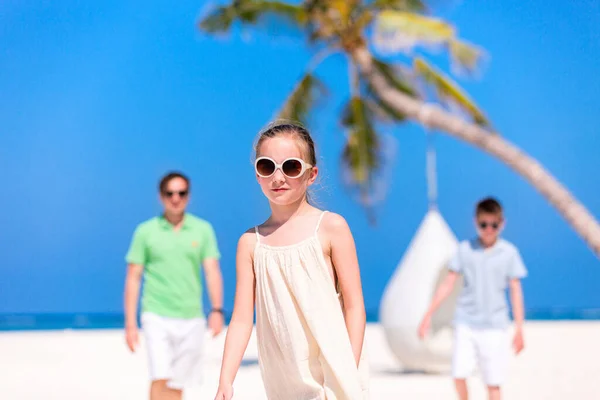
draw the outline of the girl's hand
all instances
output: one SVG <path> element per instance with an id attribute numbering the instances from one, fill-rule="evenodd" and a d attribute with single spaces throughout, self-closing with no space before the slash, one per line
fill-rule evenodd
<path id="1" fill-rule="evenodd" d="M 215 400 L 229 400 L 233 398 L 233 388 L 231 384 L 220 384 L 219 387 L 218 391 L 215 397 Z"/>

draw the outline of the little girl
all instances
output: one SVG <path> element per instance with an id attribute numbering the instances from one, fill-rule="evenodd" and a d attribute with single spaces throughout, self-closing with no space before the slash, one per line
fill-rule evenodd
<path id="1" fill-rule="evenodd" d="M 353 237 L 344 218 L 335 214 L 321 211 L 309 204 L 306 191 L 316 180 L 318 173 L 314 143 L 306 128 L 290 123 L 273 124 L 260 134 L 256 147 L 255 173 L 262 190 L 270 203 L 271 215 L 265 223 L 249 230 L 239 238 L 236 260 L 237 281 L 234 308 L 227 334 L 216 400 L 230 400 L 233 396 L 233 383 L 252 332 L 255 306 L 259 364 L 268 400 L 362 400 L 368 398 L 368 368 L 363 349 L 366 320 L 358 262 Z"/>

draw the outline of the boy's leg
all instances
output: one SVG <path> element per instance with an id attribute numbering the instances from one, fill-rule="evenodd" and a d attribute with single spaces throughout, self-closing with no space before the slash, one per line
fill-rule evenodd
<path id="1" fill-rule="evenodd" d="M 182 390 L 172 389 L 167 386 L 167 380 L 154 380 L 151 385 L 150 396 L 150 400 L 182 400 Z"/>
<path id="2" fill-rule="evenodd" d="M 455 378 L 454 381 L 459 400 L 468 400 L 468 390 L 466 382 L 466 379 L 461 379 Z"/>
<path id="3" fill-rule="evenodd" d="M 498 386 L 488 386 L 488 399 L 491 400 L 501 400 L 501 394 L 500 387 Z"/>
<path id="4" fill-rule="evenodd" d="M 486 329 L 477 333 L 477 343 L 479 358 L 479 362 L 484 381 L 488 389 L 488 398 L 491 400 L 501 400 L 501 385 L 504 384 L 507 370 L 510 351 L 510 346 L 508 332 L 502 329 Z"/>
<path id="5" fill-rule="evenodd" d="M 474 369 L 476 360 L 475 345 L 473 341 L 473 333 L 470 327 L 463 325 L 456 325 L 454 332 L 454 338 L 452 364 L 452 374 L 455 381 L 455 385 L 459 399 L 464 400 L 468 400 L 468 391 L 465 379 L 472 375 Z"/>

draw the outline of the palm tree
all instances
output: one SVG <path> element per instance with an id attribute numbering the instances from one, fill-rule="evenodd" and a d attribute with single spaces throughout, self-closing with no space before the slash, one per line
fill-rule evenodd
<path id="1" fill-rule="evenodd" d="M 495 131 L 483 112 L 453 80 L 435 67 L 422 54 L 413 52 L 416 46 L 441 48 L 447 50 L 455 72 L 475 73 L 484 55 L 481 49 L 458 38 L 456 31 L 450 24 L 432 16 L 423 0 L 309 0 L 292 4 L 279 1 L 245 0 L 233 0 L 229 4 L 215 8 L 199 22 L 200 29 L 208 33 L 228 32 L 236 22 L 245 25 L 256 25 L 275 17 L 294 24 L 306 34 L 310 45 L 318 50 L 301 78 L 281 108 L 278 116 L 300 121 L 305 123 L 315 100 L 324 93 L 325 87 L 315 74 L 315 70 L 328 55 L 338 52 L 346 55 L 349 71 L 350 98 L 341 115 L 341 121 L 347 133 L 347 139 L 343 153 L 343 162 L 355 186 L 363 196 L 367 196 L 373 189 L 382 165 L 382 144 L 377 129 L 381 123 L 396 123 L 411 120 L 431 129 L 443 132 L 465 141 L 498 158 L 527 180 L 550 202 L 591 248 L 600 257 L 600 226 L 592 214 L 538 162 Z M 411 63 L 387 62 L 371 53 L 371 47 L 394 54 L 403 54 Z"/>

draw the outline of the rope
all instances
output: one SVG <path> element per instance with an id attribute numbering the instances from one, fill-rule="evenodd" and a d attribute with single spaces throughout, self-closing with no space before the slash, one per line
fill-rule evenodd
<path id="1" fill-rule="evenodd" d="M 428 207 L 430 210 L 438 208 L 437 197 L 438 199 L 436 164 L 436 152 L 434 144 L 434 134 L 427 128 L 426 133 L 427 146 L 426 147 L 426 175 L 427 189 Z"/>

